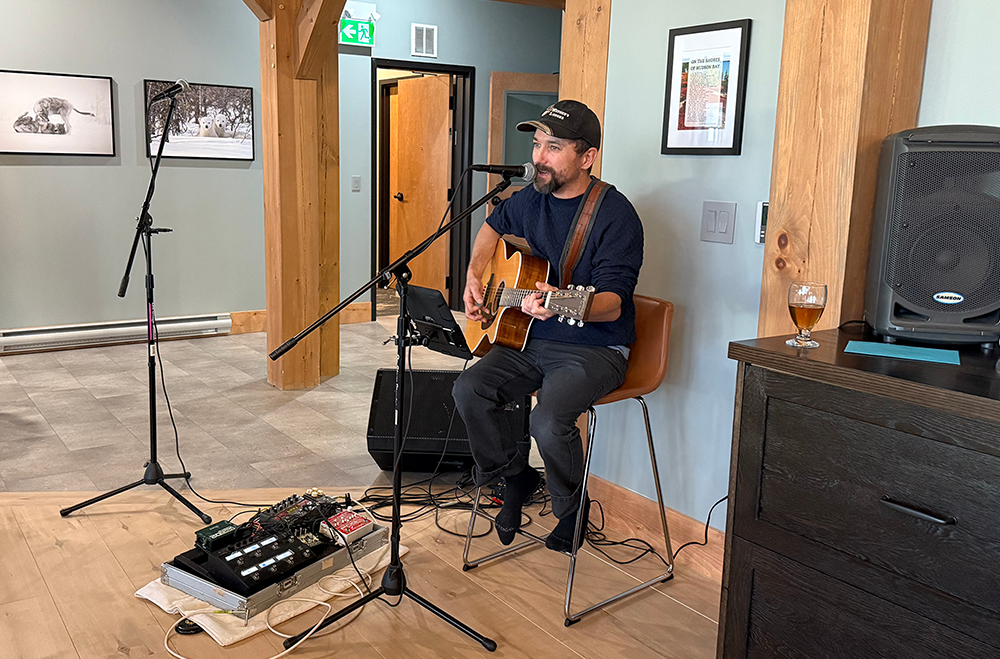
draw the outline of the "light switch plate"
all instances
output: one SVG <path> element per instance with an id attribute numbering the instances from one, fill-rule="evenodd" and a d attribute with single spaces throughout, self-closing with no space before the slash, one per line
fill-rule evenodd
<path id="1" fill-rule="evenodd" d="M 732 244 L 734 240 L 736 213 L 736 202 L 704 201 L 703 206 L 701 228 L 701 241 Z"/>
<path id="2" fill-rule="evenodd" d="M 361 192 L 361 175 L 351 175 L 351 192 Z"/>
<path id="3" fill-rule="evenodd" d="M 766 231 L 768 212 L 768 201 L 758 202 L 756 219 L 755 238 L 755 242 L 759 244 L 764 244 L 766 237 Z"/>

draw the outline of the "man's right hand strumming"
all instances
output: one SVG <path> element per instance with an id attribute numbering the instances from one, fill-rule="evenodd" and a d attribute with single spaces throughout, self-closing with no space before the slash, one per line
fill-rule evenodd
<path id="1" fill-rule="evenodd" d="M 481 321 L 485 320 L 483 301 L 483 285 L 479 277 L 470 272 L 467 275 L 467 280 L 464 294 L 465 314 L 468 319 L 474 321 Z"/>

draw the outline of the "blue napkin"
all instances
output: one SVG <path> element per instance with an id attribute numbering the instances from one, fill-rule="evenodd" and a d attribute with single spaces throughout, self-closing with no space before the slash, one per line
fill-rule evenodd
<path id="1" fill-rule="evenodd" d="M 958 350 L 917 347 L 913 346 L 878 342 L 853 341 L 848 342 L 843 352 L 872 356 L 960 365 Z"/>

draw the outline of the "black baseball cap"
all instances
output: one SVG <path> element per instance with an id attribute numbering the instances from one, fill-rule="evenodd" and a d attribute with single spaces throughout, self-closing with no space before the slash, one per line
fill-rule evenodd
<path id="1" fill-rule="evenodd" d="M 566 139 L 583 139 L 595 148 L 599 148 L 601 139 L 601 128 L 599 119 L 594 112 L 580 101 L 568 100 L 561 100 L 547 108 L 538 120 L 525 121 L 517 124 L 517 130 L 525 132 L 532 132 L 537 129 L 551 136 Z"/>

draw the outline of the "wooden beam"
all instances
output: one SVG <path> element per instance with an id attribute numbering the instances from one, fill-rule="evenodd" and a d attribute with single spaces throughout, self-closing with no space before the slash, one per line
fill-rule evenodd
<path id="1" fill-rule="evenodd" d="M 337 47 L 339 23 L 346 0 L 303 0 L 298 13 L 296 25 L 298 64 L 296 77 L 300 79 L 318 79 L 331 52 L 336 53 Z"/>
<path id="2" fill-rule="evenodd" d="M 561 99 L 573 99 L 583 102 L 595 112 L 600 120 L 603 129 L 606 88 L 609 37 L 610 31 L 611 0 L 566 0 L 565 14 L 563 18 L 559 80 L 559 95 Z M 600 176 L 602 157 L 600 152 L 593 168 L 593 175 Z"/>
<path id="3" fill-rule="evenodd" d="M 248 8 L 252 11 L 259 21 L 265 21 L 270 20 L 273 16 L 273 11 L 274 7 L 273 0 L 244 0 L 244 2 Z"/>
<path id="4" fill-rule="evenodd" d="M 335 47 L 325 57 L 320 77 L 319 138 L 319 221 L 319 312 L 322 316 L 340 302 L 340 231 L 339 212 L 340 200 L 338 54 Z M 350 322 L 346 315 L 350 307 L 357 307 L 361 303 L 354 303 L 342 312 L 339 317 L 330 320 L 320 328 L 320 373 L 322 377 L 333 377 L 339 373 L 340 344 L 340 324 Z M 365 303 L 366 321 L 370 319 L 370 303 Z"/>
<path id="5" fill-rule="evenodd" d="M 758 336 L 781 335 L 795 331 L 786 306 L 789 282 L 807 279 L 828 284 L 828 305 L 817 329 L 835 328 L 844 321 L 861 319 L 881 140 L 891 133 L 916 126 L 932 0 L 787 0 L 786 5 L 770 195 L 770 212 L 763 267 Z"/>
<path id="6" fill-rule="evenodd" d="M 298 57 L 295 47 L 295 32 L 298 0 L 283 0 L 273 19 L 261 23 L 261 71 L 266 263 L 267 337 L 270 352 L 318 318 L 318 280 L 319 256 L 317 118 L 318 111 L 317 82 L 295 80 Z M 319 384 L 319 335 L 314 333 L 277 361 L 268 361 L 268 382 L 282 389 L 297 389 Z"/>

